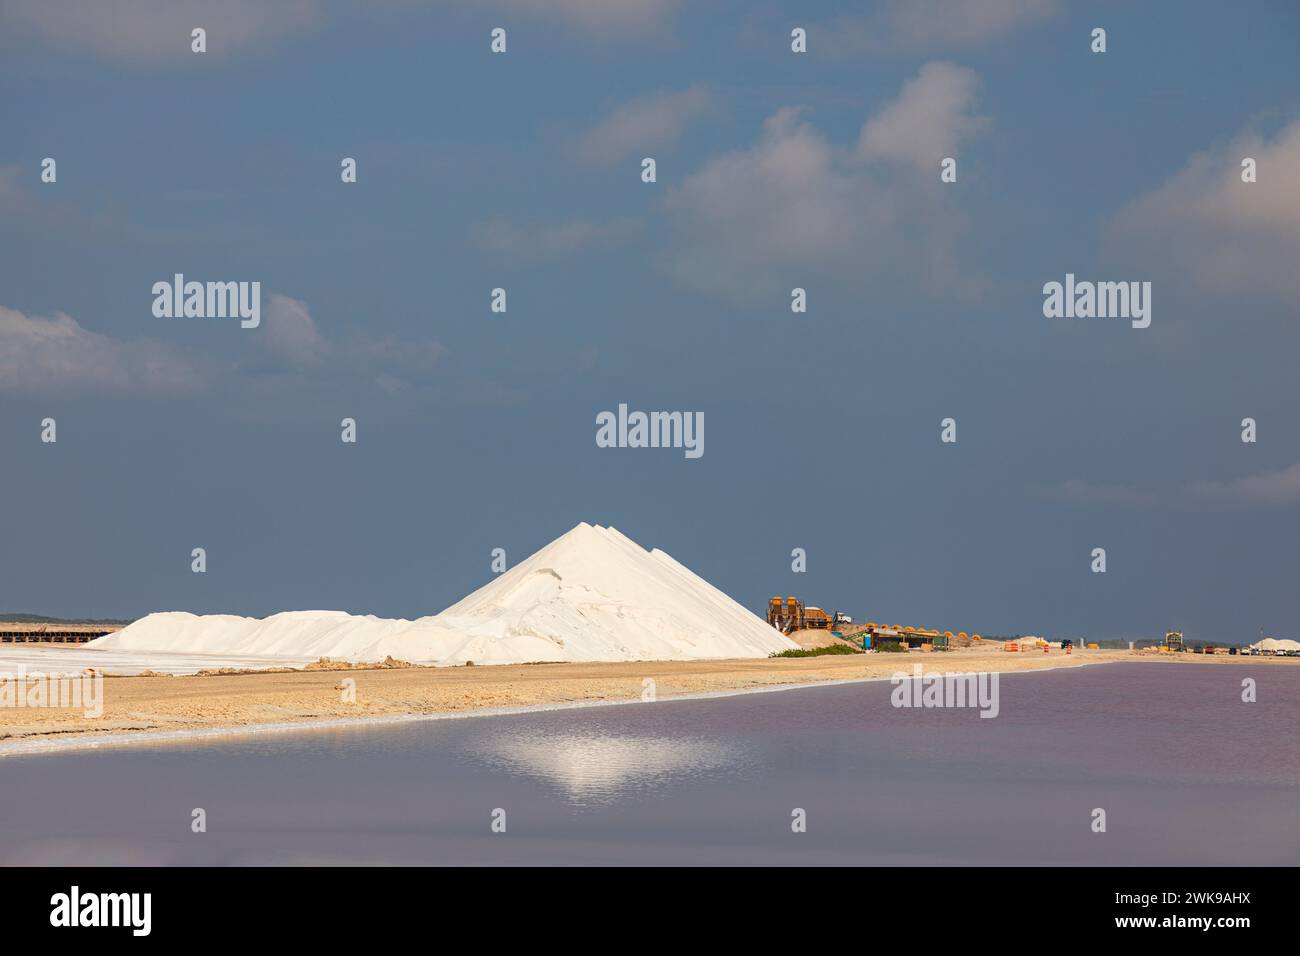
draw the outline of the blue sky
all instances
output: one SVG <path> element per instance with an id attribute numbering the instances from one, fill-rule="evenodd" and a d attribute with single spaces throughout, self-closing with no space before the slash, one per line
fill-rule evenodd
<path id="1" fill-rule="evenodd" d="M 0 541 L 0 609 L 124 617 L 165 609 L 252 614 L 320 607 L 408 617 L 436 612 L 487 580 L 493 547 L 517 561 L 581 520 L 614 525 L 647 547 L 661 547 L 756 611 L 776 592 L 876 620 L 996 633 L 1152 637 L 1175 625 L 1204 640 L 1296 635 L 1300 499 L 1300 431 L 1294 374 L 1300 300 L 1300 9 L 1289 3 L 1056 3 L 1045 0 L 798 5 L 650 0 L 385 4 L 125 2 L 41 4 L 7 0 L 0 20 Z M 264 325 L 248 331 L 229 319 L 155 319 L 150 288 L 178 271 L 193 279 L 261 281 Z M 1070 272 L 1084 279 L 1153 282 L 1153 324 L 1044 318 L 1042 286 Z M 704 412 L 707 453 L 595 447 L 595 415 L 618 406 Z M 190 28 L 207 25 L 208 53 L 190 53 Z M 507 288 L 508 313 L 489 313 L 491 288 Z M 338 441 L 342 417 L 358 420 L 357 445 Z M 1240 183 L 1241 157 L 1258 159 L 1258 182 Z M 191 548 L 207 548 L 209 572 L 190 573 Z M 358 159 L 358 183 L 340 183 L 342 157 Z M 489 53 L 489 30 L 507 29 L 507 53 Z M 808 29 L 808 53 L 789 51 L 793 26 Z M 942 157 L 958 159 L 958 182 L 939 182 Z M 790 312 L 792 287 L 808 289 L 809 312 Z M 957 444 L 940 444 L 940 421 L 957 419 Z M 58 443 L 40 443 L 42 418 L 57 419 Z M 640 182 L 641 157 L 656 158 L 658 182 Z M 790 572 L 793 547 L 807 549 L 808 573 Z M 1107 573 L 1090 573 L 1092 548 L 1107 549 Z M 42 158 L 57 159 L 57 183 L 40 182 Z M 1090 52 L 1092 28 L 1107 29 L 1107 52 Z M 1258 420 L 1258 442 L 1240 442 L 1246 416 Z"/>

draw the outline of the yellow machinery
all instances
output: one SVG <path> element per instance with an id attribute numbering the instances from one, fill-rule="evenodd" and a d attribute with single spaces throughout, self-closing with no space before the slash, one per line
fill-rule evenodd
<path id="1" fill-rule="evenodd" d="M 834 619 L 831 614 L 820 608 L 805 605 L 792 595 L 787 597 L 775 596 L 770 599 L 768 609 L 768 624 L 786 634 L 808 628 L 829 630 L 833 627 Z"/>
<path id="2" fill-rule="evenodd" d="M 786 634 L 804 628 L 805 607 L 792 596 L 784 599 L 780 596 L 775 596 L 769 601 L 768 616 L 768 624 Z"/>
<path id="3" fill-rule="evenodd" d="M 818 629 L 830 629 L 832 625 L 832 616 L 821 608 L 813 607 L 806 607 L 804 613 L 804 627 Z"/>

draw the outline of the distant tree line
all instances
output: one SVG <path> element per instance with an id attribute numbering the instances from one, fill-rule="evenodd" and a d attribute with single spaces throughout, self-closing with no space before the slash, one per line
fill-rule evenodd
<path id="1" fill-rule="evenodd" d="M 107 618 L 77 618 L 55 617 L 26 613 L 0 611 L 0 621 L 15 623 L 46 624 L 110 625 L 128 625 L 135 619 Z"/>

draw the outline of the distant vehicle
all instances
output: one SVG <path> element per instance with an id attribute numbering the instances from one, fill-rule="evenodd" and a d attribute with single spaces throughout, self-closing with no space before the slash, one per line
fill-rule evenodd
<path id="1" fill-rule="evenodd" d="M 853 620 L 851 616 L 842 612 L 835 612 L 833 621 L 835 625 L 846 624 L 852 624 Z"/>
<path id="2" fill-rule="evenodd" d="M 1067 639 L 1060 642 L 1060 648 L 1063 650 L 1070 648 L 1072 648 L 1073 643 L 1072 640 Z"/>

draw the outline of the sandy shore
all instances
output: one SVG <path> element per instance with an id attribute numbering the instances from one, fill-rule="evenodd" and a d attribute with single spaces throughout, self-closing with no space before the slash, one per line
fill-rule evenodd
<path id="1" fill-rule="evenodd" d="M 970 649 L 941 654 L 827 656 L 799 659 L 515 665 L 444 668 L 366 669 L 190 676 L 109 677 L 104 680 L 102 716 L 88 717 L 78 710 L 0 706 L 0 755 L 35 742 L 201 730 L 385 717 L 463 713 L 481 710 L 640 700 L 649 678 L 658 699 L 690 694 L 753 690 L 828 681 L 886 679 L 899 670 L 910 673 L 918 663 L 927 671 L 1023 671 L 1121 661 L 1183 666 L 1300 666 L 1300 659 L 1176 656 L 1101 650 L 1043 654 Z M 345 700 L 348 679 L 355 681 L 355 703 Z"/>

